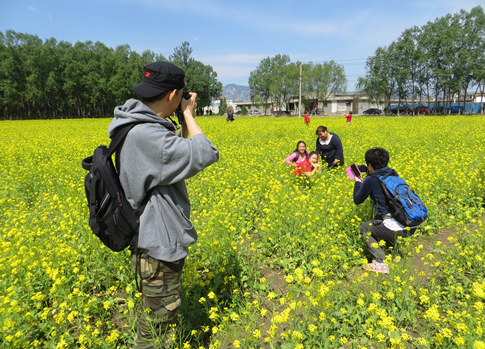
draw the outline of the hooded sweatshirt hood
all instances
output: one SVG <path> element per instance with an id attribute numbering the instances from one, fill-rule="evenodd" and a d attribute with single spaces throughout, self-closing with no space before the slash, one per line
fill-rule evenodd
<path id="1" fill-rule="evenodd" d="M 392 174 L 390 175 L 398 176 L 398 174 L 395 170 L 391 168 L 386 166 L 386 167 L 376 170 L 375 170 L 373 174 L 381 176 L 383 176 L 388 173 L 391 172 Z"/>
<path id="2" fill-rule="evenodd" d="M 114 110 L 114 117 L 108 128 L 108 132 L 110 139 L 117 132 L 118 128 L 131 123 L 139 123 L 143 122 L 148 123 L 156 123 L 160 124 L 170 131 L 175 131 L 174 125 L 170 122 L 160 117 L 144 103 L 136 99 L 128 99 L 123 106 L 117 106 Z"/>

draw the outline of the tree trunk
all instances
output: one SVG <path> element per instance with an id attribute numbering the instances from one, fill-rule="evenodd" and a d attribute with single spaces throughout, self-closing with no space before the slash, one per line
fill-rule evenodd
<path id="1" fill-rule="evenodd" d="M 447 107 L 447 112 L 446 114 L 450 115 L 451 108 L 448 106 L 449 102 L 449 97 L 447 93 L 446 95 L 446 90 L 444 87 L 443 92 L 443 99 L 445 106 L 446 109 Z"/>
<path id="2" fill-rule="evenodd" d="M 475 91 L 472 103 L 473 108 L 474 107 L 477 96 L 478 89 L 479 89 L 481 85 L 479 84 L 478 83 L 477 87 L 476 91 Z M 481 106 L 481 103 L 478 104 Z"/>
<path id="3" fill-rule="evenodd" d="M 422 90 L 420 85 L 420 92 L 419 101 L 419 105 L 422 105 Z M 428 109 L 429 111 L 429 106 Z"/>
<path id="4" fill-rule="evenodd" d="M 430 107 L 430 99 L 429 88 L 429 84 L 428 82 L 426 83 L 427 89 L 427 96 L 428 106 L 428 110 Z M 436 116 L 436 105 L 435 108 L 433 108 Z"/>
<path id="5" fill-rule="evenodd" d="M 483 84 L 479 84 L 481 85 L 480 88 L 480 115 L 483 115 L 483 110 L 485 107 L 485 102 L 483 100 L 483 93 L 485 89 L 485 85 L 484 87 Z"/>
<path id="6" fill-rule="evenodd" d="M 458 115 L 460 110 L 461 109 L 459 109 L 461 105 L 460 102 L 460 92 L 458 92 L 457 102 L 458 104 Z M 454 97 L 454 94 L 453 95 Z"/>
<path id="7" fill-rule="evenodd" d="M 414 111 L 416 109 L 415 104 L 415 87 L 414 76 L 412 79 L 412 97 L 413 109 L 413 114 L 416 115 L 416 113 Z"/>
<path id="8" fill-rule="evenodd" d="M 469 87 L 465 88 L 464 101 L 464 105 L 463 114 L 466 114 L 466 110 L 467 96 L 467 88 Z"/>
<path id="9" fill-rule="evenodd" d="M 436 114 L 436 105 L 439 104 L 438 101 L 438 93 L 435 87 L 435 103 L 434 101 L 435 109 L 434 107 L 435 111 L 435 116 Z"/>

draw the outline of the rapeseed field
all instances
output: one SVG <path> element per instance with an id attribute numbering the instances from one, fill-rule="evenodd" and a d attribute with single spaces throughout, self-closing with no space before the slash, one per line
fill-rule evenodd
<path id="1" fill-rule="evenodd" d="M 221 118 L 199 119 L 202 128 L 220 151 L 220 161 L 188 181 L 192 219 L 199 233 L 199 241 L 191 247 L 184 274 L 182 316 L 174 331 L 172 348 L 466 348 L 485 349 L 485 231 L 483 219 L 485 193 L 485 118 L 478 116 L 430 116 L 426 117 L 355 117 L 349 127 L 343 118 L 312 118 L 311 127 L 305 127 L 302 118 L 238 118 L 231 124 Z M 128 251 L 115 253 L 104 247 L 90 231 L 83 183 L 86 172 L 80 166 L 81 159 L 90 155 L 96 146 L 108 143 L 107 133 L 108 119 L 0 122 L 0 348 L 128 348 L 133 346 L 136 317 L 141 310 Z M 323 172 L 309 181 L 291 177 L 283 159 L 294 150 L 299 140 L 305 140 L 310 151 L 315 149 L 315 128 L 322 124 L 342 138 L 346 165 L 364 163 L 364 152 L 371 147 L 385 147 L 391 155 L 390 163 L 427 204 L 430 216 L 412 237 L 403 239 L 389 252 L 390 274 L 365 273 L 359 267 L 367 261 L 366 249 L 359 233 L 359 224 L 371 218 L 370 202 L 355 207 L 352 199 L 353 185 L 343 170 Z M 434 240 L 434 234 L 448 228 L 458 229 L 443 240 Z"/>

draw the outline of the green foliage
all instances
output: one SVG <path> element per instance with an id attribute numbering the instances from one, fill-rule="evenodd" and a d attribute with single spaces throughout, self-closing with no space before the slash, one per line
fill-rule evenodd
<path id="1" fill-rule="evenodd" d="M 227 101 L 225 97 L 220 100 L 219 113 L 219 115 L 224 115 L 226 113 L 227 109 Z"/>
<path id="2" fill-rule="evenodd" d="M 344 67 L 332 60 L 323 64 L 317 63 L 318 64 L 311 63 L 304 65 L 303 74 L 303 93 L 317 99 L 320 103 L 324 104 L 330 96 L 336 92 L 342 92 L 346 90 L 347 80 Z"/>
<path id="3" fill-rule="evenodd" d="M 113 49 L 99 42 L 86 41 L 73 44 L 51 38 L 44 41 L 34 35 L 19 33 L 8 29 L 4 34 L 0 32 L 0 119 L 8 119 L 111 116 L 115 106 L 123 104 L 128 98 L 140 98 L 128 88 L 140 82 L 143 75 L 143 67 L 156 61 L 167 60 L 163 55 L 147 50 L 140 54 L 134 51 L 127 45 L 121 45 Z M 186 41 L 180 46 L 175 48 L 169 59 L 182 68 L 186 74 L 186 90 L 198 93 L 198 105 L 200 109 L 209 105 L 211 99 L 219 96 L 222 90 L 222 84 L 217 81 L 217 75 L 210 66 L 194 60 L 190 57 L 192 50 Z"/>
<path id="4" fill-rule="evenodd" d="M 249 84 L 251 91 L 251 100 L 255 105 L 263 107 L 265 115 L 267 109 L 273 104 L 276 110 L 286 109 L 287 103 L 299 94 L 300 64 L 302 64 L 302 103 L 309 106 L 316 99 L 321 103 L 325 103 L 328 97 L 333 93 L 339 91 L 344 91 L 347 83 L 344 67 L 338 64 L 333 61 L 315 64 L 311 63 L 307 64 L 303 64 L 299 62 L 292 63 L 289 56 L 279 54 L 275 56 L 264 58 L 260 63 L 257 68 L 250 73 Z"/>
<path id="5" fill-rule="evenodd" d="M 241 114 L 243 115 L 247 115 L 248 113 L 248 111 L 246 107 L 244 106 L 242 106 L 241 109 Z"/>
<path id="6" fill-rule="evenodd" d="M 210 65 L 204 65 L 202 62 L 194 60 L 191 56 L 192 52 L 193 51 L 188 42 L 183 42 L 182 45 L 175 48 L 173 53 L 170 57 L 170 61 L 182 69 L 186 73 L 184 90 L 197 93 L 197 107 L 200 115 L 204 109 L 204 108 L 211 105 L 211 100 L 220 96 L 222 92 L 222 83 L 217 81 L 217 74 Z"/>
<path id="7" fill-rule="evenodd" d="M 459 103 L 461 92 L 466 92 L 472 87 L 477 87 L 475 95 L 481 85 L 482 89 L 485 82 L 485 15 L 482 6 L 477 6 L 469 12 L 462 10 L 458 13 L 453 15 L 449 14 L 425 25 L 420 28 L 416 27 L 405 30 L 398 39 L 387 47 L 380 47 L 375 51 L 375 55 L 368 58 L 366 65 L 366 78 L 359 78 L 357 89 L 371 98 L 371 102 L 390 104 L 390 98 L 397 95 L 402 100 L 412 99 L 414 105 L 417 97 L 422 104 L 422 98 L 427 99 L 428 105 L 432 102 L 443 101 L 449 103 L 457 99 Z"/>
<path id="8" fill-rule="evenodd" d="M 290 63 L 290 56 L 278 54 L 273 57 L 268 57 L 262 60 L 256 69 L 250 73 L 249 84 L 251 91 L 251 100 L 255 105 L 262 106 L 265 114 L 270 104 L 270 99 L 275 107 L 280 109 L 285 108 L 288 100 L 298 93 L 299 76 L 299 67 L 294 63 Z"/>

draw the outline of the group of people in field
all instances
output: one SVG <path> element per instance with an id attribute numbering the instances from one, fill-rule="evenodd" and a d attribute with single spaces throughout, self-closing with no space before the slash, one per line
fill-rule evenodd
<path id="1" fill-rule="evenodd" d="M 347 171 L 350 179 L 355 181 L 353 195 L 354 202 L 357 206 L 370 197 L 373 205 L 375 214 L 372 221 L 367 221 L 360 226 L 360 233 L 367 245 L 368 251 L 373 256 L 372 262 L 362 266 L 364 270 L 381 273 L 389 273 L 390 269 L 386 262 L 388 258 L 380 245 L 380 240 L 393 245 L 399 237 L 406 237 L 414 234 L 418 225 L 426 218 L 416 224 L 403 224 L 401 219 L 397 220 L 391 213 L 394 209 L 381 184 L 382 179 L 391 176 L 399 177 L 396 171 L 388 166 L 389 154 L 384 148 L 371 148 L 365 154 L 365 165 L 359 165 L 353 164 Z M 342 143 L 338 135 L 330 131 L 324 126 L 319 126 L 316 130 L 317 136 L 315 150 L 308 153 L 305 141 L 299 141 L 295 150 L 285 159 L 285 163 L 293 168 L 291 173 L 295 176 L 302 176 L 311 177 L 317 173 L 322 172 L 322 166 L 318 162 L 321 157 L 322 164 L 326 164 L 329 169 L 335 169 L 344 166 L 344 157 Z M 351 122 L 352 114 L 347 116 L 347 126 Z M 351 167 L 355 169 L 356 174 L 349 175 Z M 306 114 L 304 123 L 309 124 L 309 119 Z M 364 180 L 363 173 L 367 174 Z"/>
<path id="2" fill-rule="evenodd" d="M 318 161 L 320 157 L 328 166 L 328 168 L 336 168 L 344 165 L 343 147 L 340 138 L 335 133 L 329 132 L 325 126 L 319 126 L 316 131 L 317 138 L 315 151 L 309 152 L 305 149 L 307 148 L 305 141 L 299 141 L 294 152 L 285 159 L 285 163 L 293 167 L 293 175 L 298 176 L 304 175 L 311 178 L 315 173 L 321 173 L 322 168 Z M 352 112 L 343 116 L 347 119 L 347 125 L 351 125 Z M 308 127 L 310 124 L 310 118 L 307 112 L 304 116 L 304 122 Z"/>
<path id="3" fill-rule="evenodd" d="M 344 165 L 344 159 L 342 143 L 338 135 L 328 131 L 327 127 L 323 126 L 319 126 L 316 130 L 317 137 L 315 151 L 309 152 L 306 150 L 307 146 L 304 141 L 299 141 L 294 152 L 285 159 L 285 163 L 294 168 L 293 175 L 298 176 L 306 175 L 308 177 L 312 177 L 316 172 L 320 173 L 322 168 L 318 161 L 320 157 L 327 165 L 329 169 L 336 168 Z"/>

